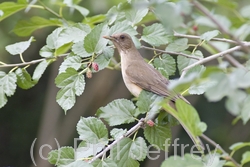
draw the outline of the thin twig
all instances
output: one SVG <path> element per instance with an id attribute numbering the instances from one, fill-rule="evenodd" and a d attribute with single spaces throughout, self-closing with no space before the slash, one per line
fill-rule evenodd
<path id="1" fill-rule="evenodd" d="M 200 36 L 192 35 L 181 34 L 176 32 L 174 32 L 174 36 L 176 37 L 180 37 L 194 39 L 200 39 Z M 236 41 L 224 38 L 212 38 L 211 41 L 216 41 L 225 42 L 233 44 L 237 44 L 237 42 Z M 242 43 L 246 43 L 244 40 Z"/>
<path id="2" fill-rule="evenodd" d="M 246 69 L 246 68 L 233 57 L 229 54 L 225 54 L 227 55 L 224 55 L 225 59 L 227 59 L 233 66 L 247 70 Z M 219 52 L 221 52 L 221 50 L 216 46 L 210 42 L 208 42 L 209 45 Z"/>
<path id="3" fill-rule="evenodd" d="M 68 55 L 69 54 L 62 54 L 62 55 L 55 57 L 43 58 L 35 60 L 34 60 L 27 62 L 12 64 L 8 64 L 0 65 L 0 68 L 11 67 L 16 67 L 30 65 L 39 63 L 45 60 L 54 59 L 61 57 L 64 57 Z"/>
<path id="4" fill-rule="evenodd" d="M 230 156 L 229 155 L 221 146 L 214 141 L 205 135 L 203 134 L 202 133 L 201 137 L 216 148 L 220 150 L 220 152 L 221 150 L 223 154 L 228 155 L 226 158 L 230 160 L 236 167 L 242 167 Z"/>
<path id="5" fill-rule="evenodd" d="M 242 68 L 248 70 L 244 67 L 246 66 L 244 66 L 235 59 L 235 58 L 228 54 L 227 53 L 224 57 L 234 66 L 240 68 Z"/>
<path id="6" fill-rule="evenodd" d="M 102 156 L 108 151 L 112 149 L 116 144 L 124 138 L 130 135 L 135 133 L 137 130 L 141 128 L 144 123 L 145 123 L 143 117 L 139 122 L 128 131 L 127 132 L 126 134 L 122 136 L 117 139 L 112 143 L 109 145 L 101 152 L 92 158 L 89 162 L 90 163 L 91 163 Z"/>
<path id="7" fill-rule="evenodd" d="M 230 55 L 228 54 L 227 54 L 224 56 L 233 66 L 241 68 L 245 68 L 245 67 Z M 192 35 L 180 34 L 176 32 L 174 32 L 174 36 L 176 37 L 180 37 L 192 39 L 200 39 L 200 36 Z M 211 41 L 216 41 L 229 43 L 233 44 L 237 44 L 237 42 L 233 40 L 222 38 L 212 38 Z M 210 45 L 215 49 L 218 51 L 220 51 L 219 49 L 210 42 L 208 42 L 209 44 Z M 242 41 L 242 43 L 246 44 L 247 43 L 246 41 Z"/>
<path id="8" fill-rule="evenodd" d="M 195 56 L 191 56 L 187 54 L 179 52 L 175 52 L 162 50 L 154 48 L 148 47 L 142 45 L 141 48 L 147 49 L 150 50 L 157 51 L 163 53 L 171 54 L 176 55 L 180 55 L 185 57 L 194 59 L 199 60 L 201 60 L 201 58 Z"/>
<path id="9" fill-rule="evenodd" d="M 207 62 L 217 58 L 221 56 L 223 56 L 232 52 L 242 49 L 242 46 L 236 46 L 234 47 L 229 49 L 218 53 L 205 58 L 198 61 L 188 66 L 181 71 L 183 71 L 181 77 L 181 78 L 185 75 L 188 70 L 197 65 L 199 65 Z M 246 43 L 244 45 L 246 48 L 246 46 L 250 46 L 250 42 Z"/>
<path id="10" fill-rule="evenodd" d="M 245 46 L 243 42 L 242 42 L 232 34 L 225 28 L 224 27 L 210 12 L 208 9 L 196 0 L 191 0 L 191 3 L 199 10 L 209 18 L 220 30 L 221 31 L 226 34 L 228 35 L 240 45 L 244 51 L 248 53 L 249 51 L 249 49 Z"/>

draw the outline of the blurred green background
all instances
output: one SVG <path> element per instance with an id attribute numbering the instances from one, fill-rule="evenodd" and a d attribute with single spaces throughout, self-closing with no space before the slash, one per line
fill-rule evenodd
<path id="1" fill-rule="evenodd" d="M 120 98 L 133 98 L 130 94 L 123 83 L 120 71 L 117 71 L 105 69 L 98 73 L 93 75 L 93 78 L 87 80 L 85 91 L 83 95 L 77 98 L 77 103 L 66 115 L 56 102 L 55 98 L 58 90 L 53 82 L 58 72 L 58 68 L 61 62 L 60 60 L 51 65 L 46 71 L 39 82 L 36 86 L 28 90 L 17 89 L 15 95 L 9 98 L 7 105 L 0 109 L 0 167 L 19 167 L 34 166 L 49 167 L 50 165 L 46 160 L 47 154 L 52 148 L 57 149 L 57 141 L 60 146 L 74 145 L 74 137 L 78 137 L 75 127 L 81 116 L 93 116 L 98 108 L 105 105 L 115 99 Z M 250 123 L 244 126 L 240 120 L 236 125 L 232 125 L 232 120 L 235 118 L 227 112 L 224 106 L 224 100 L 218 103 L 210 103 L 202 96 L 190 96 L 188 99 L 198 111 L 202 120 L 209 126 L 205 134 L 207 135 L 227 150 L 230 145 L 236 142 L 250 141 L 250 134 L 248 128 Z M 34 15 L 49 17 L 50 13 L 33 9 L 26 13 L 22 11 L 0 22 L 0 60 L 7 63 L 19 63 L 19 57 L 9 55 L 5 49 L 6 45 L 29 39 L 16 36 L 11 30 L 19 19 L 27 19 Z M 32 33 L 36 40 L 24 54 L 24 59 L 27 61 L 40 58 L 39 53 L 40 48 L 45 45 L 47 35 L 51 33 L 54 28 L 45 28 Z M 111 0 L 84 0 L 81 5 L 90 10 L 90 15 L 105 14 L 108 9 L 123 1 Z M 178 126 L 173 129 L 174 138 L 180 138 L 179 144 L 193 144 L 183 129 Z M 144 167 L 155 166 L 159 166 L 165 157 L 161 152 L 161 157 L 154 161 L 147 160 L 140 165 Z M 66 16 L 67 19 L 78 22 L 82 22 L 82 17 L 76 11 L 71 14 Z M 142 54 L 150 57 L 151 52 L 140 50 Z M 34 67 L 29 67 L 28 71 L 33 72 Z M 236 160 L 240 160 L 240 155 L 236 154 Z M 237 0 L 240 4 L 248 1 Z M 1 70 L 9 71 L 10 69 L 1 68 Z M 34 156 L 35 164 L 31 161 Z M 50 4 L 48 0 L 43 2 Z M 173 154 L 172 148 L 169 154 Z M 187 147 L 186 151 L 192 147 Z M 31 146 L 34 142 L 34 147 Z"/>

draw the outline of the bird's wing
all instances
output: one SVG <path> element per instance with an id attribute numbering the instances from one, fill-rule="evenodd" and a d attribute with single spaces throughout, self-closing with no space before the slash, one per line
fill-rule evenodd
<path id="1" fill-rule="evenodd" d="M 152 66 L 145 62 L 142 62 L 141 64 L 137 62 L 138 63 L 131 63 L 128 67 L 126 71 L 125 71 L 131 82 L 135 84 L 145 90 L 150 91 L 156 94 L 163 96 L 171 97 L 174 101 L 176 99 L 176 95 L 173 91 L 169 91 L 167 87 L 169 81 L 164 77 L 155 69 Z M 132 68 L 133 70 L 133 71 L 131 70 Z M 130 67 L 132 66 L 133 68 Z"/>

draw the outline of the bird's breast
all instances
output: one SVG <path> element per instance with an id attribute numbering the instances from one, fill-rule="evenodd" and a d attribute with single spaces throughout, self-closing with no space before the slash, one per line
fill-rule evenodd
<path id="1" fill-rule="evenodd" d="M 121 68 L 123 80 L 128 90 L 136 97 L 138 97 L 142 90 L 142 88 L 140 88 L 140 87 L 136 85 L 132 82 L 131 81 L 129 77 L 126 73 L 127 70 L 131 70 L 133 69 L 128 69 L 130 64 L 130 61 L 132 61 L 124 52 L 120 52 L 121 60 Z"/>

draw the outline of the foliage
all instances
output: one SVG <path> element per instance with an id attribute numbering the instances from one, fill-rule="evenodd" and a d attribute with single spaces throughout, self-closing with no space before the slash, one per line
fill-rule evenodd
<path id="1" fill-rule="evenodd" d="M 64 8 L 71 8 L 78 11 L 83 16 L 83 22 L 77 23 L 66 19 L 61 12 L 54 11 L 39 1 L 35 4 L 29 4 L 24 0 L 19 0 L 15 2 L 4 2 L 0 4 L 0 21 L 7 19 L 12 15 L 24 9 L 37 8 L 50 12 L 55 17 L 45 18 L 38 16 L 33 16 L 28 20 L 19 20 L 12 31 L 17 35 L 25 37 L 32 36 L 27 40 L 5 46 L 6 50 L 12 55 L 19 55 L 21 63 L 17 64 L 6 64 L 0 60 L 0 67 L 12 67 L 8 73 L 0 71 L 0 108 L 6 105 L 9 97 L 15 94 L 17 86 L 23 89 L 29 89 L 36 85 L 48 66 L 60 57 L 64 58 L 55 81 L 56 86 L 60 89 L 57 94 L 56 100 L 66 113 L 73 107 L 76 101 L 76 96 L 81 96 L 85 89 L 85 76 L 91 78 L 92 74 L 106 68 L 115 69 L 119 64 L 114 59 L 114 48 L 106 45 L 110 42 L 102 37 L 122 31 L 130 34 L 137 48 L 143 47 L 140 40 L 152 46 L 151 50 L 154 50 L 154 56 L 148 62 L 167 78 L 176 75 L 180 75 L 182 79 L 170 81 L 169 89 L 184 95 L 204 95 L 211 103 L 226 99 L 225 105 L 229 113 L 235 116 L 234 124 L 241 119 L 245 125 L 250 120 L 250 97 L 249 93 L 250 79 L 249 42 L 245 42 L 250 34 L 249 27 L 250 11 L 248 6 L 240 7 L 235 3 L 222 0 L 216 1 L 206 1 L 214 8 L 224 6 L 225 10 L 237 12 L 237 19 L 231 19 L 222 15 L 217 11 L 211 13 L 200 2 L 193 0 L 179 0 L 171 2 L 166 0 L 159 1 L 149 0 L 129 0 L 113 7 L 105 14 L 86 17 L 89 13 L 88 9 L 78 5 L 80 1 L 64 1 L 53 5 L 59 7 L 60 11 Z M 49 163 L 59 166 L 128 166 L 135 167 L 147 157 L 148 150 L 146 140 L 151 145 L 167 152 L 171 139 L 171 127 L 179 122 L 193 139 L 202 136 L 207 126 L 200 118 L 196 110 L 190 105 L 181 100 L 176 100 L 176 108 L 171 107 L 169 100 L 149 92 L 143 91 L 135 102 L 124 99 L 117 99 L 98 109 L 95 117 L 81 118 L 76 126 L 79 137 L 82 141 L 76 150 L 71 147 L 63 147 L 49 153 Z M 214 153 L 213 162 L 208 154 L 194 157 L 194 154 L 187 154 L 183 157 L 171 157 L 162 163 L 161 167 L 196 166 L 206 166 L 209 162 L 213 167 L 230 166 L 239 166 L 232 157 L 236 151 L 242 148 L 249 148 L 249 142 L 234 143 L 230 148 L 232 153 L 228 154 L 221 148 L 219 153 Z M 47 37 L 46 44 L 40 50 L 41 59 L 28 62 L 24 60 L 26 50 L 30 47 L 35 38 L 31 34 L 37 30 L 50 26 L 57 26 Z M 250 162 L 250 151 L 245 151 L 242 156 L 241 167 Z M 115 127 L 113 126 L 138 122 L 129 130 Z M 31 64 L 37 64 L 32 76 L 27 70 Z M 218 65 L 202 65 L 214 59 L 218 60 Z M 142 126 L 144 136 L 137 136 L 137 132 Z M 113 129 L 109 132 L 101 118 Z M 109 157 L 105 158 L 104 155 L 110 150 Z M 210 56 L 205 57 L 204 50 L 208 52 Z M 134 36 L 141 34 L 139 39 Z M 140 27 L 143 33 L 138 33 Z M 237 58 L 231 57 L 237 54 Z M 242 65 L 237 59 L 241 59 Z M 164 48 L 164 50 L 154 48 Z"/>

